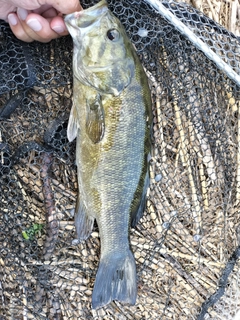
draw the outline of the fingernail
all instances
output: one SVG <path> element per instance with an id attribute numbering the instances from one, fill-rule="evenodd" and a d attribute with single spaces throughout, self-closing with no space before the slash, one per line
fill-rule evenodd
<path id="1" fill-rule="evenodd" d="M 41 30 L 42 29 L 42 25 L 40 23 L 37 19 L 31 19 L 27 21 L 27 24 L 32 30 L 37 32 Z"/>
<path id="2" fill-rule="evenodd" d="M 64 27 L 60 25 L 57 25 L 51 28 L 57 33 L 62 33 L 66 30 L 65 29 Z"/>
<path id="3" fill-rule="evenodd" d="M 9 14 L 8 17 L 8 23 L 13 26 L 17 25 L 18 22 L 16 17 L 15 14 Z"/>
<path id="4" fill-rule="evenodd" d="M 28 11 L 22 8 L 18 8 L 17 11 L 17 13 L 20 19 L 24 21 L 24 19 L 25 21 L 28 15 Z"/>

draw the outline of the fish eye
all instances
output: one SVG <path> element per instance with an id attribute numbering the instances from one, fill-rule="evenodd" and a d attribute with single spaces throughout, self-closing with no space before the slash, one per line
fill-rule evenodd
<path id="1" fill-rule="evenodd" d="M 120 36 L 120 34 L 118 30 L 116 29 L 111 29 L 107 31 L 107 36 L 109 40 L 114 42 L 118 40 Z"/>

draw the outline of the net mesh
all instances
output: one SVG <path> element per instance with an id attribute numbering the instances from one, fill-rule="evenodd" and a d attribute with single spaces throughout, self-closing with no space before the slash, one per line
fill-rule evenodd
<path id="1" fill-rule="evenodd" d="M 77 195 L 77 184 L 75 160 L 75 142 L 69 143 L 66 136 L 67 123 L 72 101 L 72 41 L 69 36 L 52 41 L 48 44 L 24 43 L 14 37 L 6 23 L 0 23 L 0 202 L 0 319 L 211 319 L 232 319 L 240 308 L 239 271 L 239 239 L 240 161 L 240 90 L 238 85 L 221 69 L 147 2 L 142 0 L 111 1 L 109 7 L 122 23 L 135 47 L 148 76 L 153 99 L 153 146 L 150 173 L 151 183 L 148 191 L 146 211 L 138 226 L 130 232 L 131 245 L 137 263 L 138 297 L 136 305 L 129 307 L 116 301 L 97 311 L 91 310 L 91 296 L 100 255 L 100 242 L 97 225 L 89 239 L 77 245 L 71 245 L 75 235 L 73 212 Z M 199 11 L 185 4 L 163 1 L 163 5 L 240 76 L 239 38 L 219 25 Z M 85 9 L 97 2 L 85 0 L 80 2 Z"/>

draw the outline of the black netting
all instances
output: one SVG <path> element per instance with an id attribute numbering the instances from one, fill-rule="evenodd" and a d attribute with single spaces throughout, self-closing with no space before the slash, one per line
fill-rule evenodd
<path id="1" fill-rule="evenodd" d="M 148 192 L 147 209 L 137 228 L 130 231 L 131 243 L 137 266 L 138 288 L 138 298 L 135 306 L 129 306 L 116 302 L 96 311 L 91 310 L 91 296 L 99 260 L 100 244 L 97 225 L 89 239 L 77 245 L 71 245 L 75 235 L 73 212 L 77 195 L 77 183 L 75 159 L 75 142 L 69 143 L 66 136 L 67 123 L 72 101 L 72 40 L 69 36 L 43 44 L 37 43 L 27 44 L 17 40 L 3 21 L 0 26 L 0 174 L 0 319 L 182 319 L 202 319 L 208 311 L 207 319 L 232 319 L 240 305 L 239 294 L 239 274 L 237 260 L 239 256 L 239 232 L 235 230 L 239 223 L 240 173 L 240 89 L 234 81 L 189 40 L 145 1 L 116 1 L 111 0 L 108 5 L 122 23 L 135 47 L 148 76 L 153 98 L 153 133 L 154 141 L 151 163 L 151 184 Z M 239 39 L 203 14 L 189 6 L 165 1 L 164 6 L 189 28 L 240 76 Z M 85 9 L 98 1 L 80 1 Z"/>

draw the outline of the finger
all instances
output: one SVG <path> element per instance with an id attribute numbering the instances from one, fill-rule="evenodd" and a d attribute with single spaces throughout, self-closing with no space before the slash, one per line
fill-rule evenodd
<path id="1" fill-rule="evenodd" d="M 44 13 L 51 9 L 54 9 L 56 13 L 58 11 L 55 9 L 50 5 L 45 4 L 47 5 L 42 5 L 41 7 L 31 11 L 31 12 L 36 13 L 43 16 Z"/>
<path id="2" fill-rule="evenodd" d="M 65 23 L 63 19 L 64 18 L 59 15 L 57 16 L 52 19 L 51 20 L 50 25 L 51 29 L 52 29 L 58 34 L 61 36 L 69 34 L 68 33 L 68 31 L 66 27 Z"/>
<path id="3" fill-rule="evenodd" d="M 28 42 L 35 40 L 42 42 L 48 42 L 51 40 L 68 34 L 63 18 L 59 15 L 56 16 L 57 12 L 53 8 L 54 12 L 50 7 L 44 14 L 45 16 L 50 18 L 45 19 L 37 14 L 29 13 L 25 10 L 18 8 L 18 16 L 14 13 L 9 14 L 8 21 L 13 32 L 17 38 L 23 41 Z"/>
<path id="4" fill-rule="evenodd" d="M 67 35 L 68 33 L 67 29 L 62 17 L 60 16 L 56 16 L 51 19 L 46 19 L 41 16 L 34 14 L 29 14 L 26 20 L 26 27 L 24 27 L 25 30 L 33 39 L 44 42 L 47 42 L 60 36 Z"/>
<path id="5" fill-rule="evenodd" d="M 8 15 L 8 20 L 12 31 L 18 39 L 27 42 L 31 42 L 35 40 L 42 42 L 48 42 L 52 39 L 59 37 L 61 35 L 67 34 L 67 30 L 57 29 L 57 24 L 55 24 L 56 29 L 58 32 L 57 34 L 50 26 L 49 21 L 40 16 L 36 14 L 29 14 L 25 21 L 20 19 L 18 15 L 12 13 Z M 23 18 L 25 17 L 22 11 L 19 15 Z M 63 29 L 65 26 L 63 23 Z"/>
<path id="6" fill-rule="evenodd" d="M 48 9 L 42 13 L 40 15 L 46 19 L 54 18 L 54 17 L 58 16 L 59 12 L 58 14 L 57 10 L 51 7 L 51 8 Z"/>
<path id="7" fill-rule="evenodd" d="M 8 1 L 2 2 L 1 0 L 0 13 L 0 19 L 5 20 L 7 21 L 8 17 L 8 14 L 11 12 L 15 12 L 16 10 L 16 6 L 9 4 L 9 2 Z"/>
<path id="8" fill-rule="evenodd" d="M 17 15 L 18 14 L 12 13 L 11 12 L 8 16 L 8 22 L 12 31 L 17 38 L 23 41 L 27 42 L 31 42 L 35 39 L 33 39 L 27 34 L 23 28 L 19 19 Z"/>
<path id="9" fill-rule="evenodd" d="M 67 34 L 66 28 L 64 24 L 62 24 L 62 30 L 58 29 L 58 33 L 55 32 L 50 26 L 51 19 L 46 19 L 43 17 L 39 15 L 34 13 L 29 13 L 26 19 L 27 20 L 21 20 L 21 24 L 25 32 L 28 36 L 34 40 L 40 41 L 43 42 L 48 42 L 52 39 L 59 37 L 59 33 L 62 35 Z"/>
<path id="10" fill-rule="evenodd" d="M 68 14 L 73 12 L 82 10 L 79 0 L 69 1 L 65 1 L 47 0 L 41 0 L 37 1 L 42 5 L 45 4 L 51 5 L 53 7 L 58 11 L 64 14 Z"/>

